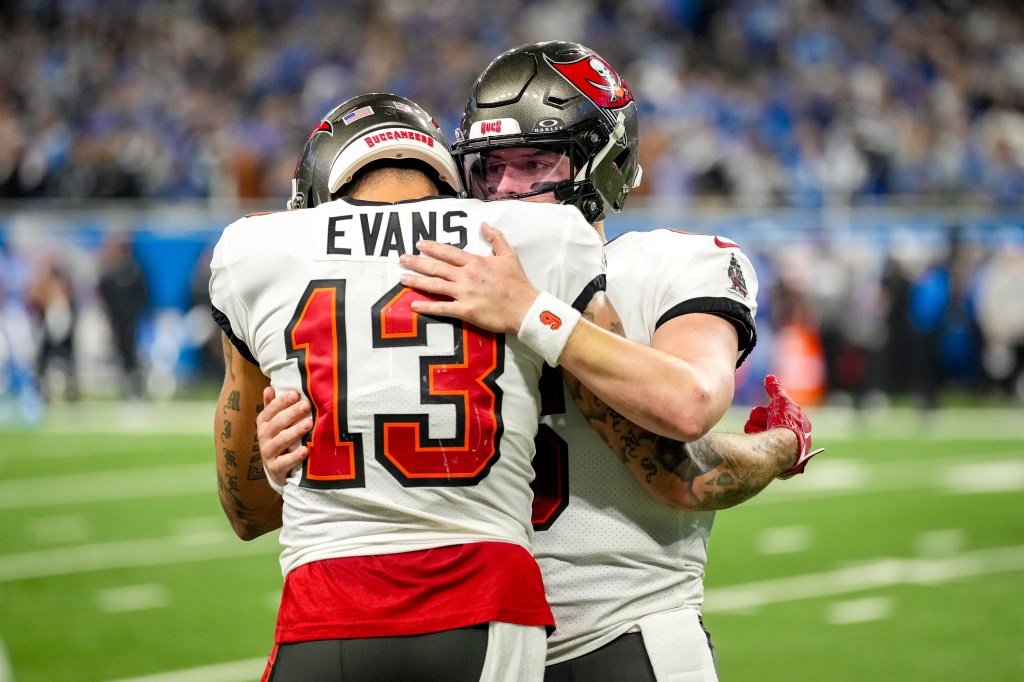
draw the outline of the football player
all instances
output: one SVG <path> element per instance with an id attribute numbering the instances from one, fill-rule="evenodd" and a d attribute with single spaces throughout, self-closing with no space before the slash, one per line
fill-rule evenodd
<path id="1" fill-rule="evenodd" d="M 447 142 L 427 113 L 408 99 L 389 94 L 368 94 L 340 104 L 313 131 L 298 162 L 289 207 L 297 210 L 247 217 L 225 228 L 212 256 L 210 289 L 214 315 L 223 330 L 226 371 L 215 428 L 221 501 L 239 535 L 249 538 L 281 523 L 283 589 L 268 680 L 540 680 L 544 665 L 546 628 L 553 625 L 536 562 L 530 554 L 531 466 L 539 405 L 536 387 L 544 359 L 564 338 L 539 322 L 532 345 L 454 320 L 420 315 L 410 305 L 425 296 L 401 285 L 399 258 L 425 237 L 471 253 L 491 252 L 479 228 L 485 222 L 511 232 L 528 276 L 549 294 L 575 303 L 550 306 L 566 329 L 604 285 L 600 241 L 574 208 L 513 202 L 502 204 L 458 198 L 462 185 Z M 308 457 L 275 492 L 253 474 L 256 409 L 266 387 L 300 391 L 311 404 L 314 425 L 307 438 Z M 579 258 L 560 258 L 567 249 Z"/>
<path id="2" fill-rule="evenodd" d="M 713 433 L 699 440 L 721 417 L 733 398 L 735 370 L 754 347 L 757 280 L 751 264 L 736 243 L 720 237 L 663 229 L 622 235 L 606 244 L 607 294 L 620 316 L 625 337 L 672 355 L 689 370 L 689 383 L 641 373 L 651 400 L 629 404 L 590 381 L 590 372 L 562 356 L 567 391 L 549 400 L 538 441 L 534 547 L 558 628 L 549 640 L 547 680 L 716 680 L 712 642 L 701 621 L 704 566 L 715 511 L 747 500 L 775 479 L 800 473 L 810 456 L 810 423 L 773 376 L 765 380 L 771 404 L 754 409 L 744 430 L 751 433 L 778 428 L 774 441 L 743 441 L 744 437 Z M 640 183 L 637 111 L 631 90 L 604 59 L 581 44 L 548 42 L 522 46 L 498 56 L 477 79 L 454 145 L 470 195 L 485 199 L 522 199 L 574 205 L 604 239 L 603 219 L 608 212 L 621 210 L 631 190 Z M 423 276 L 405 276 L 405 284 L 455 300 L 424 301 L 419 312 L 454 316 L 494 328 L 515 328 L 518 309 L 508 294 L 535 295 L 513 268 L 494 262 L 516 256 L 498 236 L 493 241 L 497 258 L 477 258 L 433 243 L 420 246 L 424 256 L 405 256 L 402 262 Z M 684 412 L 659 397 L 674 387 L 689 405 Z M 610 446 L 626 466 L 600 466 Z M 506 316 L 496 321 L 479 311 L 499 311 Z"/>
<path id="3" fill-rule="evenodd" d="M 631 373 L 621 354 L 607 351 L 625 345 L 632 356 L 650 354 L 650 370 L 669 376 L 677 369 L 667 355 L 623 341 L 579 319 L 580 307 L 602 317 L 601 279 L 573 276 L 592 267 L 600 242 L 573 208 L 548 215 L 521 202 L 490 205 L 522 208 L 495 212 L 482 209 L 480 202 L 444 200 L 372 207 L 333 197 L 347 193 L 360 200 L 399 201 L 420 197 L 425 188 L 395 190 L 393 175 L 427 161 L 435 187 L 453 177 L 448 166 L 422 154 L 423 136 L 372 120 L 379 108 L 393 116 L 412 104 L 386 95 L 394 105 L 351 102 L 339 108 L 314 131 L 297 168 L 291 208 L 317 207 L 313 216 L 286 214 L 261 219 L 265 230 L 229 228 L 218 250 L 232 254 L 221 278 L 224 305 L 234 310 L 218 315 L 233 346 L 226 346 L 228 369 L 218 411 L 238 413 L 238 429 L 227 419 L 221 432 L 222 503 L 241 537 L 252 537 L 280 524 L 280 506 L 257 475 L 239 477 L 236 451 L 252 445 L 244 423 L 266 372 L 287 396 L 305 395 L 312 407 L 311 432 L 301 449 L 301 466 L 267 470 L 284 498 L 283 567 L 287 576 L 278 629 L 275 676 L 305 674 L 309 660 L 341 647 L 342 659 L 357 660 L 369 650 L 360 634 L 374 633 L 374 647 L 408 627 L 437 629 L 482 617 L 477 601 L 498 603 L 492 607 L 509 619 L 505 577 L 528 570 L 502 557 L 522 555 L 509 548 L 461 547 L 505 542 L 523 547 L 529 534 L 529 509 L 523 514 L 521 491 L 531 472 L 522 464 L 523 451 L 504 442 L 516 430 L 516 444 L 536 430 L 537 395 L 531 382 L 542 358 L 552 365 L 568 355 L 593 368 L 631 404 L 646 392 L 642 385 L 624 381 Z M 485 221 L 512 231 L 533 223 L 512 241 L 534 282 L 553 291 L 519 300 L 518 341 L 484 335 L 500 358 L 489 365 L 472 328 L 456 327 L 451 354 L 438 356 L 426 329 L 446 324 L 415 311 L 424 298 L 389 278 L 421 239 L 440 240 L 469 255 L 488 252 L 481 238 L 489 235 L 511 248 L 494 230 L 469 228 Z M 439 580 L 409 594 L 387 588 L 389 579 L 406 588 L 426 562 L 411 548 L 447 548 L 461 541 L 458 565 L 473 568 L 505 561 L 509 565 L 462 585 Z M 503 635 L 502 622 L 490 621 L 482 679 L 540 679 L 530 654 L 513 653 L 533 643 Z M 323 571 L 350 571 L 354 562 L 361 580 L 366 556 L 374 556 L 376 590 L 360 590 Z M 431 637 L 430 642 L 401 641 L 434 653 L 434 660 L 452 661 L 452 647 Z M 241 361 L 254 345 L 270 354 L 259 372 Z M 395 606 L 380 613 L 373 592 L 395 593 Z M 310 242 L 283 225 L 321 225 Z M 356 300 L 373 311 L 368 323 L 347 308 Z M 418 359 L 419 364 L 400 375 L 397 356 Z M 272 274 L 283 267 L 296 273 L 287 287 Z M 461 643 L 481 630 L 463 627 L 452 641 Z M 293 293 L 283 302 L 268 293 L 274 286 Z M 543 247 L 528 235 L 546 232 L 550 238 Z M 513 641 L 502 654 L 490 642 Z M 238 388 L 245 370 L 257 376 Z M 527 369 L 508 366 L 530 357 Z M 584 262 L 575 268 L 564 264 L 579 258 Z M 370 630 L 359 617 L 373 617 Z M 448 581 L 465 579 L 457 570 Z M 217 267 L 210 288 L 217 291 Z M 317 348 L 327 357 L 313 360 Z"/>

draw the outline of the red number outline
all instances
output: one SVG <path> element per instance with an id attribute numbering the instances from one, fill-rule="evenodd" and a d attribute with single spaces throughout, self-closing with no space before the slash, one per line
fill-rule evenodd
<path id="1" fill-rule="evenodd" d="M 496 382 L 504 370 L 504 336 L 480 329 L 453 319 L 421 316 L 410 309 L 412 301 L 431 297 L 398 284 L 373 306 L 373 346 L 377 348 L 426 344 L 427 327 L 434 322 L 450 327 L 453 332 L 453 354 L 443 356 L 424 356 L 420 358 L 421 404 L 451 404 L 456 410 L 456 434 L 450 438 L 430 438 L 427 414 L 375 414 L 375 448 L 377 460 L 404 486 L 471 486 L 484 479 L 500 457 L 499 445 L 503 429 L 501 414 L 502 393 Z"/>
<path id="2" fill-rule="evenodd" d="M 505 353 L 504 335 L 488 332 L 456 320 L 421 316 L 411 310 L 411 301 L 428 296 L 397 284 L 371 307 L 374 348 L 427 346 L 427 328 L 432 322 L 452 329 L 453 339 L 452 355 L 419 357 L 421 404 L 452 405 L 456 413 L 456 434 L 450 438 L 430 438 L 427 414 L 383 414 L 374 416 L 376 459 L 404 486 L 470 486 L 484 479 L 500 457 L 502 391 L 496 383 L 504 371 Z M 348 394 L 345 280 L 323 279 L 309 282 L 285 331 L 286 357 L 297 360 L 303 393 L 310 398 L 314 427 L 302 440 L 309 448 L 309 456 L 303 465 L 300 486 L 318 489 L 365 487 L 363 434 L 348 432 Z"/>

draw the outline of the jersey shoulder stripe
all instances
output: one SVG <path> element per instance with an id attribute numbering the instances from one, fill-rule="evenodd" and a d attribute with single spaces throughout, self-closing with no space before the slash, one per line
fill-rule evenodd
<path id="1" fill-rule="evenodd" d="M 606 275 L 602 274 L 592 280 L 580 294 L 572 303 L 573 308 L 582 313 L 587 307 L 598 292 L 602 292 L 606 290 L 607 279 Z"/>
<path id="2" fill-rule="evenodd" d="M 667 322 L 682 315 L 693 313 L 701 313 L 715 315 L 723 318 L 734 326 L 738 335 L 738 343 L 741 353 L 736 364 L 736 368 L 740 366 L 753 349 L 757 342 L 756 327 L 749 308 L 730 298 L 718 297 L 700 297 L 681 302 L 662 315 L 656 322 L 655 330 Z"/>
<path id="3" fill-rule="evenodd" d="M 253 364 L 258 366 L 259 364 L 245 343 L 232 330 L 231 323 L 227 315 L 214 306 L 211 306 L 212 316 L 215 321 L 231 343 L 245 360 Z"/>

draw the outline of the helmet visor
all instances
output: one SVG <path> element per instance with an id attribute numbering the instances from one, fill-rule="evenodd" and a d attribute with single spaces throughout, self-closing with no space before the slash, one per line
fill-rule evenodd
<path id="1" fill-rule="evenodd" d="M 548 200 L 555 202 L 554 190 L 559 183 L 569 180 L 572 176 L 572 166 L 570 157 L 565 150 L 542 147 L 512 147 L 483 150 L 478 152 L 468 152 L 462 155 L 463 171 L 467 191 L 474 198 L 490 200 L 538 197 L 538 200 Z"/>

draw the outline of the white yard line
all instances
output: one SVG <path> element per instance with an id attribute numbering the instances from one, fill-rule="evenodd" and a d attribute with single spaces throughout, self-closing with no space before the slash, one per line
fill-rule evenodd
<path id="1" fill-rule="evenodd" d="M 176 435 L 183 434 L 201 434 L 211 432 L 216 404 L 216 398 L 208 401 L 156 401 L 136 403 L 85 401 L 72 404 L 56 404 L 50 407 L 42 426 L 48 433 L 69 434 L 125 434 L 136 433 Z"/>
<path id="2" fill-rule="evenodd" d="M 1024 570 L 1024 544 L 969 552 L 939 559 L 916 559 L 884 558 L 827 572 L 754 582 L 730 587 L 713 588 L 706 591 L 704 610 L 709 613 L 751 610 L 770 604 L 841 595 L 900 585 L 932 585 L 972 576 Z"/>
<path id="3" fill-rule="evenodd" d="M 859 460 L 837 458 L 814 460 L 804 475 L 782 482 L 777 482 L 747 503 L 754 504 L 788 502 L 799 500 L 914 490 L 935 490 L 940 494 L 983 494 L 1024 490 L 1024 446 L 1019 453 L 1006 451 L 988 456 L 984 451 L 942 458 L 894 461 L 872 464 Z"/>
<path id="4" fill-rule="evenodd" d="M 826 616 L 826 622 L 833 625 L 841 625 L 861 623 L 880 620 L 890 617 L 894 611 L 892 599 L 885 597 L 866 597 L 868 598 L 837 602 L 830 607 Z"/>
<path id="5" fill-rule="evenodd" d="M 94 592 L 94 600 L 99 611 L 105 613 L 122 613 L 170 607 L 174 599 L 166 585 L 155 583 L 147 583 L 135 585 L 126 585 L 101 589 Z"/>
<path id="6" fill-rule="evenodd" d="M 10 663 L 4 643 L 2 639 L 0 639 L 0 682 L 14 682 L 14 677 L 12 667 Z"/>
<path id="7" fill-rule="evenodd" d="M 863 412 L 843 407 L 809 407 L 807 412 L 813 424 L 814 444 L 827 446 L 829 441 L 854 440 L 889 440 L 938 441 L 950 439 L 962 439 L 982 443 L 993 440 L 1024 439 L 1024 422 L 1021 407 L 944 408 L 928 415 L 913 407 L 893 407 Z M 750 407 L 732 406 L 716 429 L 741 433 L 749 413 Z"/>
<path id="8" fill-rule="evenodd" d="M 281 547 L 270 539 L 244 543 L 228 531 L 200 533 L 175 537 L 102 543 L 0 556 L 0 584 L 21 580 L 69 575 L 93 571 L 143 567 L 224 559 L 255 555 L 275 556 Z"/>
<path id="9" fill-rule="evenodd" d="M 814 498 L 934 488 L 943 493 L 958 494 L 982 494 L 990 492 L 1010 492 L 1024 489 L 1024 459 L 1015 458 L 1015 453 L 1001 452 L 995 457 L 986 457 L 983 451 L 946 458 L 869 464 L 856 460 L 835 458 L 816 460 L 807 475 L 774 484 L 750 503 L 773 503 Z M 128 500 L 196 494 L 215 494 L 216 479 L 214 464 L 188 464 L 50 476 L 29 477 L 0 481 L 0 510 Z"/>
<path id="10" fill-rule="evenodd" d="M 1018 407 L 945 408 L 928 415 L 913 407 L 892 407 L 862 412 L 844 407 L 812 407 L 807 410 L 813 422 L 816 441 L 843 440 L 854 438 L 932 440 L 963 438 L 981 442 L 996 439 L 1024 438 L 1024 420 Z M 87 401 L 70 405 L 58 404 L 51 408 L 42 428 L 51 433 L 73 434 L 84 433 L 128 433 L 205 434 L 211 432 L 216 399 L 205 400 L 132 403 L 93 402 Z M 720 425 L 723 430 L 741 432 L 751 407 L 738 405 L 730 408 Z"/>
<path id="11" fill-rule="evenodd" d="M 151 498 L 201 493 L 216 495 L 216 474 L 212 457 L 210 463 L 127 469 L 111 471 L 11 479 L 0 482 L 0 509 L 10 509 Z"/>

